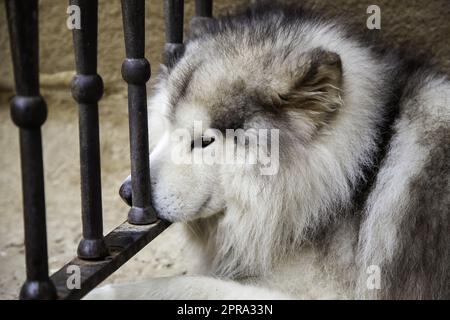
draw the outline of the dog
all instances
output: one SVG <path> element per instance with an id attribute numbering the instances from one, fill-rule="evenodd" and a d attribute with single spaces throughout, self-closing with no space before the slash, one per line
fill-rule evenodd
<path id="1" fill-rule="evenodd" d="M 188 234 L 187 242 L 198 248 L 198 258 L 204 268 L 195 275 L 155 279 L 134 284 L 110 285 L 93 291 L 88 298 L 157 299 L 294 299 L 298 298 L 383 299 L 450 299 L 450 80 L 424 60 L 381 49 L 379 44 L 357 33 L 338 18 L 331 19 L 306 8 L 258 5 L 241 14 L 206 21 L 196 25 L 181 57 L 162 66 L 153 95 L 149 100 L 150 158 L 153 204 L 161 219 L 182 223 Z M 129 177 L 121 188 L 121 196 L 131 204 L 132 198 Z M 231 146 L 235 153 L 231 162 L 225 161 L 224 145 Z M 202 159 L 206 154 L 213 155 L 213 163 L 183 160 L 193 158 Z M 261 153 L 271 159 L 262 163 Z M 268 173 L 261 171 L 275 164 Z"/>

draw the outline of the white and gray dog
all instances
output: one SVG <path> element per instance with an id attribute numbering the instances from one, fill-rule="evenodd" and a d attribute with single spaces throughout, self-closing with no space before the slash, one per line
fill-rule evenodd
<path id="1" fill-rule="evenodd" d="M 155 279 L 134 284 L 106 286 L 91 293 L 90 298 L 230 298 L 347 298 L 406 299 L 450 298 L 450 81 L 423 62 L 389 51 L 379 50 L 378 46 L 358 35 L 337 19 L 331 20 L 304 8 L 256 6 L 239 15 L 198 23 L 180 59 L 162 67 L 155 92 L 149 102 L 151 153 L 150 157 L 153 203 L 161 218 L 184 223 L 191 236 L 186 240 L 199 248 L 196 258 L 203 259 L 204 270 L 195 275 Z M 224 159 L 224 143 L 256 160 L 252 165 L 246 162 L 227 163 Z M 271 157 L 277 146 L 277 169 L 262 175 L 259 154 L 268 151 Z M 206 153 L 220 160 L 213 163 L 174 161 L 174 154 L 202 158 Z M 242 129 L 246 135 L 244 140 L 226 135 L 228 129 Z M 277 132 L 277 136 L 253 139 L 262 130 Z M 190 138 L 179 141 L 172 137 L 182 130 L 189 133 Z M 122 188 L 122 196 L 131 201 L 128 180 Z"/>

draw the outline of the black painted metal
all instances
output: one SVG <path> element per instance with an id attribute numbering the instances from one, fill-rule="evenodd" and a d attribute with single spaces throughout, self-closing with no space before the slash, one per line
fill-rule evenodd
<path id="1" fill-rule="evenodd" d="M 75 258 L 50 277 L 57 287 L 58 299 L 80 299 L 115 271 L 167 228 L 171 223 L 160 220 L 155 223 L 150 225 L 132 225 L 127 222 L 125 222 L 105 236 L 105 241 L 109 251 L 109 255 L 103 260 L 97 261 Z M 69 289 L 66 283 L 71 282 L 69 277 L 75 275 L 72 270 L 67 268 L 70 266 L 78 266 L 80 271 L 81 278 L 80 283 L 80 287 Z"/>
<path id="2" fill-rule="evenodd" d="M 24 219 L 27 279 L 22 288 L 20 294 L 20 299 L 51 299 L 56 297 L 55 288 L 48 276 L 48 262 L 45 211 L 45 202 L 41 132 L 40 128 L 46 119 L 47 111 L 45 102 L 41 96 L 39 90 L 38 7 L 37 0 L 7 0 L 6 5 L 13 61 L 16 95 L 11 103 L 11 118 L 20 129 L 20 141 Z"/>
<path id="3" fill-rule="evenodd" d="M 166 41 L 163 56 L 163 61 L 166 66 L 171 67 L 180 58 L 184 51 L 183 38 L 183 30 L 184 8 L 184 0 L 165 0 L 164 3 L 165 23 Z"/>
<path id="4" fill-rule="evenodd" d="M 196 15 L 190 20 L 189 25 L 189 32 L 190 36 L 200 36 L 204 29 L 208 27 L 212 20 L 213 22 L 212 14 L 213 4 L 212 0 L 196 0 L 195 7 L 195 11 Z"/>
<path id="5" fill-rule="evenodd" d="M 81 30 L 73 30 L 77 74 L 72 82 L 72 94 L 79 106 L 80 162 L 82 205 L 83 237 L 78 248 L 78 256 L 49 278 L 48 266 L 41 128 L 46 119 L 47 109 L 39 90 L 38 29 L 38 0 L 5 0 L 6 4 L 15 78 L 16 95 L 11 104 L 11 118 L 20 129 L 20 137 L 25 237 L 27 277 L 20 294 L 21 299 L 79 299 L 100 283 L 168 227 L 170 223 L 157 219 L 151 201 L 146 94 L 146 83 L 150 77 L 150 64 L 144 57 L 145 41 L 145 0 L 122 0 L 122 5 L 126 52 L 126 58 L 122 66 L 123 79 L 128 83 L 132 184 L 132 206 L 128 215 L 128 220 L 103 238 L 98 109 L 98 103 L 103 93 L 103 82 L 97 71 L 97 22 L 98 0 L 70 0 L 70 4 L 79 6 L 81 14 Z M 165 1 L 167 36 L 166 52 L 171 52 L 171 58 L 176 60 L 183 53 L 183 0 Z M 67 284 L 71 274 L 66 267 L 76 265 L 81 271 L 81 288 L 69 289 Z M 206 3 L 201 12 L 211 11 Z"/>
<path id="6" fill-rule="evenodd" d="M 211 0 L 196 0 L 195 3 L 195 12 L 196 16 L 201 17 L 212 17 L 213 3 L 213 1 Z"/>
<path id="7" fill-rule="evenodd" d="M 103 83 L 101 78 L 97 73 L 97 24 L 98 0 L 71 0 L 69 4 L 79 6 L 81 14 L 81 29 L 73 29 L 73 39 L 75 51 L 75 60 L 77 73 L 72 82 L 72 95 L 78 103 L 79 109 L 80 172 L 81 176 L 81 192 L 83 237 L 79 244 L 77 252 L 79 257 L 85 259 L 98 259 L 108 255 L 103 237 L 100 156 L 98 102 L 103 94 Z"/>
<path id="8" fill-rule="evenodd" d="M 150 77 L 150 64 L 145 57 L 145 0 L 122 0 L 122 11 L 124 30 L 126 54 L 126 58 L 122 65 L 122 74 L 123 78 L 128 84 L 129 124 L 130 132 L 131 166 L 132 190 L 132 206 L 128 215 L 128 221 L 133 224 L 148 224 L 156 221 L 156 214 L 151 205 L 151 195 L 149 161 L 148 125 L 147 112 L 147 106 L 146 83 Z"/>

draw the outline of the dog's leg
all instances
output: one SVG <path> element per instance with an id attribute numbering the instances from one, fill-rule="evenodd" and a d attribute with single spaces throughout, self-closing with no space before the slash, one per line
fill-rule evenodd
<path id="1" fill-rule="evenodd" d="M 234 281 L 224 280 L 203 276 L 182 276 L 178 277 L 170 277 L 156 278 L 138 283 L 107 285 L 94 290 L 85 297 L 85 299 L 98 300 L 114 299 L 135 300 L 139 299 L 148 300 L 173 299 L 238 299 L 236 300 L 255 299 L 269 300 L 276 299 L 289 299 L 290 297 L 280 292 L 276 291 L 249 285 L 244 285 Z"/>

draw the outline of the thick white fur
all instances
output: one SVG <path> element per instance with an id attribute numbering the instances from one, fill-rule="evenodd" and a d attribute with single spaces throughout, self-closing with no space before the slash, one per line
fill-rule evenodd
<path id="1" fill-rule="evenodd" d="M 320 47 L 340 55 L 345 82 L 342 109 L 329 128 L 325 128 L 312 144 L 303 144 L 293 136 L 286 136 L 280 148 L 296 154 L 295 160 L 280 164 L 280 170 L 276 176 L 260 176 L 257 169 L 243 165 L 239 166 L 174 165 L 170 159 L 171 142 L 169 133 L 178 127 L 191 128 L 193 121 L 201 120 L 207 127 L 211 121 L 206 106 L 186 104 L 177 107 L 174 125 L 169 125 L 168 87 L 162 82 L 149 102 L 150 139 L 152 151 L 150 162 L 153 180 L 157 181 L 154 193 L 156 206 L 165 219 L 186 222 L 191 235 L 180 241 L 188 241 L 199 248 L 193 259 L 204 259 L 205 270 L 198 270 L 206 276 L 192 276 L 146 280 L 135 284 L 107 286 L 94 291 L 87 297 L 94 299 L 112 298 L 139 299 L 242 299 L 313 298 L 349 298 L 366 295 L 365 289 L 355 291 L 353 284 L 358 281 L 360 288 L 365 286 L 366 272 L 355 267 L 354 239 L 356 231 L 343 222 L 333 238 L 334 254 L 324 259 L 314 247 L 305 242 L 305 233 L 335 219 L 326 209 L 338 202 L 344 207 L 351 201 L 350 188 L 361 176 L 356 163 L 372 161 L 366 157 L 375 146 L 372 134 L 381 107 L 371 93 L 372 85 L 383 81 L 384 64 L 372 56 L 370 51 L 343 37 L 337 30 L 325 25 L 311 25 L 302 31 L 310 38 L 301 40 L 299 46 L 305 50 Z M 404 212 L 397 207 L 407 206 L 408 197 L 402 185 L 420 169 L 427 150 L 416 142 L 417 127 L 407 127 L 400 121 L 396 125 L 400 132 L 394 139 L 394 150 L 388 155 L 387 168 L 377 177 L 377 186 L 369 199 L 368 218 L 361 231 L 364 245 L 360 257 L 361 266 L 380 263 L 396 250 L 396 230 L 386 231 L 399 217 L 391 213 Z M 449 84 L 436 80 L 422 91 L 420 104 L 433 106 L 441 103 L 435 99 L 437 90 L 442 100 L 450 97 Z M 214 65 L 217 74 L 230 74 L 225 60 Z M 181 65 L 190 59 L 197 44 L 193 42 L 188 46 Z M 307 125 L 303 117 L 298 117 L 298 130 L 304 132 Z M 449 120 L 448 109 L 442 101 L 441 113 Z M 437 108 L 430 108 L 429 114 L 436 112 Z M 209 78 L 212 87 L 218 84 Z"/>

